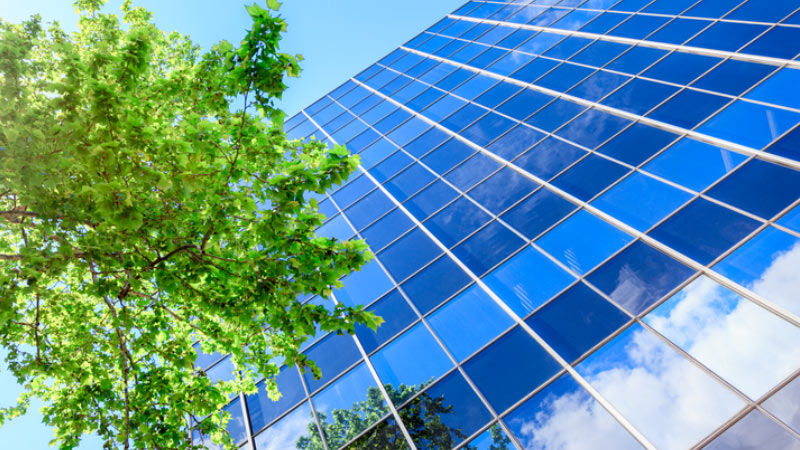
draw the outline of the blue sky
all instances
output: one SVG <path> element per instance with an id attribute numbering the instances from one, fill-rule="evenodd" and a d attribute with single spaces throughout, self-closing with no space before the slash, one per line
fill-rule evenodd
<path id="1" fill-rule="evenodd" d="M 466 0 L 290 0 L 283 3 L 281 13 L 288 23 L 288 31 L 282 43 L 285 52 L 304 55 L 303 72 L 300 78 L 291 80 L 280 106 L 290 115 L 311 103 L 461 5 Z M 237 43 L 248 26 L 248 17 L 243 6 L 254 1 L 226 0 L 134 0 L 135 4 L 144 6 L 151 10 L 159 27 L 169 31 L 175 30 L 191 36 L 193 40 L 205 48 L 222 39 Z M 77 22 L 70 0 L 0 0 L 0 19 L 17 23 L 38 12 L 45 21 L 59 20 L 65 29 L 74 30 Z M 23 417 L 16 419 L 0 428 L 0 440 L 3 448 L 47 449 L 53 433 L 39 421 L 38 406 Z M 13 378 L 6 372 L 4 362 L 5 352 L 0 352 L 0 406 L 12 403 L 20 391 Z M 88 439 L 79 449 L 92 450 L 102 447 L 97 440 Z M 120 1 L 114 0 L 109 8 L 116 11 Z"/>

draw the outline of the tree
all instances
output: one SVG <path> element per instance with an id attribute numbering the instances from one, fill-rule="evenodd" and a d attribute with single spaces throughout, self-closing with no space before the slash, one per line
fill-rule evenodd
<path id="1" fill-rule="evenodd" d="M 150 12 L 124 1 L 121 17 L 100 12 L 105 0 L 77 0 L 79 31 L 67 35 L 56 23 L 45 28 L 37 16 L 19 25 L 0 21 L 0 288 L 0 344 L 8 351 L 7 366 L 25 390 L 17 405 L 0 410 L 0 423 L 23 413 L 34 396 L 45 401 L 44 421 L 55 427 L 55 445 L 73 449 L 84 433 L 98 433 L 107 448 L 189 449 L 187 424 L 211 415 L 200 427 L 217 441 L 230 443 L 223 431 L 226 417 L 216 414 L 233 391 L 255 392 L 255 374 L 265 375 L 270 396 L 277 396 L 275 357 L 319 374 L 319 369 L 298 350 L 316 328 L 351 333 L 358 322 L 374 328 L 381 320 L 359 308 L 336 306 L 329 309 L 298 301 L 312 294 L 328 296 L 340 277 L 358 268 L 370 257 L 363 241 L 342 242 L 314 235 L 323 218 L 313 197 L 346 179 L 359 162 L 342 147 L 329 148 L 317 141 L 289 141 L 282 129 L 284 114 L 273 105 L 285 88 L 284 77 L 299 75 L 298 57 L 278 52 L 278 43 L 286 22 L 256 4 L 247 8 L 254 23 L 238 47 L 223 41 L 204 54 L 183 35 L 163 33 L 152 24 Z M 230 353 L 239 371 L 234 381 L 216 384 L 194 368 L 196 340 L 205 352 Z"/>
<path id="2" fill-rule="evenodd" d="M 375 386 L 367 388 L 366 400 L 354 403 L 349 409 L 339 409 L 331 411 L 332 423 L 324 413 L 317 414 L 329 448 L 337 449 L 352 441 L 348 449 L 359 450 L 406 450 L 408 445 L 391 417 L 354 441 L 353 440 L 369 426 L 388 414 L 389 410 L 379 389 Z M 399 410 L 399 414 L 415 441 L 425 443 L 424 448 L 431 449 L 450 450 L 468 437 L 460 428 L 453 428 L 442 421 L 445 416 L 454 413 L 452 405 L 446 404 L 443 396 L 434 397 L 424 391 Z M 430 382 L 409 386 L 402 384 L 396 388 L 388 383 L 384 385 L 390 399 L 396 406 L 426 387 Z M 308 435 L 298 439 L 295 447 L 299 450 L 324 450 L 320 434 L 314 422 L 308 425 Z M 490 450 L 513 450 L 510 439 L 503 433 L 501 428 L 495 424 L 490 429 L 492 440 Z M 466 450 L 477 450 L 474 446 L 468 444 L 462 448 Z"/>

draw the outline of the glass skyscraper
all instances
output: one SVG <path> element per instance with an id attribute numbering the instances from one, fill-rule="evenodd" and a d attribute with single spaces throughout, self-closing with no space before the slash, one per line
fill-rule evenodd
<path id="1" fill-rule="evenodd" d="M 226 410 L 232 414 L 231 433 L 245 448 L 266 449 L 571 449 L 800 448 L 800 102 L 800 0 L 527 0 L 523 1 L 470 1 L 286 122 L 289 136 L 344 144 L 362 159 L 358 174 L 319 201 L 328 219 L 318 233 L 342 239 L 365 239 L 377 258 L 342 282 L 333 299 L 307 298 L 307 302 L 363 304 L 386 320 L 376 333 L 359 328 L 355 336 L 319 335 L 303 348 L 322 370 L 322 380 L 284 366 L 277 380 L 284 397 L 273 403 L 264 392 L 235 399 Z M 211 376 L 224 377 L 231 363 L 210 357 L 203 362 Z"/>

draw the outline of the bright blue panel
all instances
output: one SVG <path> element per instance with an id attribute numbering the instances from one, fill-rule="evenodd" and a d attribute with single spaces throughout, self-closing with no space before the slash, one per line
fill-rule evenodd
<path id="1" fill-rule="evenodd" d="M 501 41 L 497 45 L 501 47 L 509 49 L 513 49 L 517 47 L 520 43 L 528 39 L 536 33 L 531 30 L 523 29 L 519 29 L 514 31 Z"/>
<path id="2" fill-rule="evenodd" d="M 516 52 L 511 52 L 491 65 L 486 69 L 492 72 L 505 76 L 509 75 L 517 70 L 522 66 L 535 58 L 534 56 Z"/>
<path id="3" fill-rule="evenodd" d="M 400 293 L 394 290 L 372 306 L 367 310 L 384 319 L 384 323 L 374 331 L 363 325 L 356 325 L 355 330 L 356 335 L 367 353 L 371 352 L 416 320 L 417 316 Z"/>
<path id="4" fill-rule="evenodd" d="M 564 17 L 552 25 L 553 28 L 556 28 L 570 30 L 576 30 L 600 14 L 600 11 L 591 11 L 575 10 Z"/>
<path id="5" fill-rule="evenodd" d="M 557 59 L 565 60 L 585 47 L 593 41 L 593 39 L 573 36 L 570 36 L 560 42 L 544 53 L 545 56 Z"/>
<path id="6" fill-rule="evenodd" d="M 302 400 L 305 396 L 302 384 L 296 367 L 283 367 L 275 378 L 278 384 L 278 388 L 281 393 L 281 398 L 276 401 L 270 400 L 265 388 L 264 382 L 259 383 L 257 393 L 246 396 L 246 401 L 252 428 L 255 434 L 280 415 Z"/>
<path id="7" fill-rule="evenodd" d="M 693 85 L 695 87 L 718 92 L 735 96 L 739 95 L 762 79 L 768 74 L 775 70 L 774 66 L 760 64 L 729 59 L 724 62 L 705 75 Z"/>
<path id="8" fill-rule="evenodd" d="M 495 214 L 499 214 L 531 192 L 539 185 L 515 171 L 509 168 L 503 168 L 470 191 L 469 195 L 480 204 Z"/>
<path id="9" fill-rule="evenodd" d="M 733 170 L 746 159 L 744 155 L 687 138 L 685 138 L 667 150 L 645 166 L 645 170 L 687 187 L 696 191 L 701 191 L 727 173 Z"/>
<path id="10" fill-rule="evenodd" d="M 652 66 L 642 74 L 644 76 L 678 84 L 687 84 L 705 72 L 721 60 L 718 58 L 681 52 L 674 52 Z"/>
<path id="11" fill-rule="evenodd" d="M 428 107 L 423 112 L 424 116 L 432 120 L 439 122 L 461 107 L 467 103 L 465 101 L 450 95 L 446 95 Z"/>
<path id="12" fill-rule="evenodd" d="M 402 151 L 398 151 L 388 157 L 378 164 L 371 168 L 370 172 L 380 184 L 382 183 L 396 174 L 403 169 L 407 167 L 415 161 Z"/>
<path id="13" fill-rule="evenodd" d="M 392 144 L 388 141 L 384 139 L 380 139 L 359 153 L 363 167 L 369 168 L 383 160 L 388 156 L 397 151 L 397 147 Z"/>
<path id="14" fill-rule="evenodd" d="M 579 274 L 583 274 L 613 254 L 631 240 L 630 236 L 583 210 L 571 217 L 537 240 L 538 244 L 565 265 Z"/>
<path id="15" fill-rule="evenodd" d="M 463 129 L 488 112 L 485 109 L 472 104 L 467 104 L 459 110 L 454 113 L 441 122 L 443 126 L 455 132 L 457 132 Z"/>
<path id="16" fill-rule="evenodd" d="M 423 220 L 458 196 L 458 192 L 449 186 L 443 180 L 437 180 L 426 188 L 404 203 L 404 207 L 419 220 Z"/>
<path id="17" fill-rule="evenodd" d="M 333 200 L 335 200 L 338 206 L 343 209 L 346 208 L 365 194 L 376 187 L 374 184 L 367 176 L 359 176 L 348 183 L 332 195 Z"/>
<path id="18" fill-rule="evenodd" d="M 441 250 L 419 229 L 415 229 L 382 251 L 378 256 L 394 279 L 399 282 L 406 278 L 440 254 Z"/>
<path id="19" fill-rule="evenodd" d="M 691 194 L 668 185 L 648 176 L 635 172 L 593 202 L 593 205 L 626 224 L 631 226 L 640 231 L 645 231 L 693 197 Z"/>
<path id="20" fill-rule="evenodd" d="M 437 89 L 433 88 L 428 88 L 428 89 L 409 101 L 407 104 L 408 107 L 415 111 L 420 111 L 426 108 L 436 101 L 443 97 L 445 93 Z"/>
<path id="21" fill-rule="evenodd" d="M 654 238 L 686 255 L 702 264 L 708 264 L 725 251 L 733 246 L 757 228 L 760 224 L 754 220 L 728 209 L 700 198 L 691 203 L 648 234 Z"/>
<path id="22" fill-rule="evenodd" d="M 523 89 L 522 87 L 506 82 L 500 82 L 480 96 L 474 101 L 489 108 L 493 108 L 512 97 L 512 96 Z"/>
<path id="23" fill-rule="evenodd" d="M 337 215 L 316 230 L 316 233 L 321 236 L 338 239 L 343 241 L 348 239 L 356 233 L 350 226 L 342 215 Z"/>
<path id="24" fill-rule="evenodd" d="M 452 93 L 461 97 L 472 100 L 487 90 L 494 85 L 498 83 L 498 79 L 477 73 L 475 76 L 453 90 Z"/>
<path id="25" fill-rule="evenodd" d="M 739 7 L 727 16 L 726 19 L 737 20 L 774 23 L 780 21 L 799 7 L 795 0 L 750 0 L 743 5 Z"/>
<path id="26" fill-rule="evenodd" d="M 477 144 L 484 147 L 517 124 L 516 122 L 494 113 L 489 113 L 459 134 Z"/>
<path id="27" fill-rule="evenodd" d="M 398 127 L 388 134 L 387 138 L 391 140 L 400 147 L 404 146 L 422 133 L 432 127 L 428 123 L 416 117 L 414 117 Z"/>
<path id="28" fill-rule="evenodd" d="M 463 191 L 468 190 L 495 171 L 500 167 L 499 163 L 481 153 L 478 153 L 445 175 L 444 178 L 455 186 Z"/>
<path id="29" fill-rule="evenodd" d="M 486 223 L 491 220 L 491 216 L 482 210 L 471 201 L 465 197 L 461 197 L 427 220 L 424 224 L 445 246 L 452 247 L 463 239 Z"/>
<path id="30" fill-rule="evenodd" d="M 548 95 L 529 89 L 525 89 L 514 96 L 497 108 L 499 112 L 517 119 L 521 121 L 528 117 L 554 98 Z"/>
<path id="31" fill-rule="evenodd" d="M 418 158 L 426 154 L 446 140 L 451 136 L 438 128 L 433 128 L 420 135 L 418 138 L 404 146 L 404 150 L 405 150 L 412 155 Z"/>
<path id="32" fill-rule="evenodd" d="M 448 359 L 446 354 L 423 324 L 418 324 L 412 328 L 370 357 L 375 369 L 383 382 L 390 385 L 395 389 L 399 389 L 400 385 L 413 386 L 431 382 L 453 367 L 452 362 Z M 401 397 L 397 400 L 403 401 L 407 398 Z"/>
<path id="33" fill-rule="evenodd" d="M 599 40 L 572 57 L 570 60 L 579 63 L 590 65 L 596 67 L 601 67 L 632 46 L 614 42 Z"/>
<path id="34" fill-rule="evenodd" d="M 687 279 L 692 275 L 694 271 L 641 241 L 637 241 L 600 267 L 587 277 L 588 281 L 597 287 L 620 305 L 633 314 L 639 314 Z"/>
<path id="35" fill-rule="evenodd" d="M 752 159 L 709 191 L 708 195 L 766 219 L 770 219 L 800 198 L 800 172 L 795 170 L 757 159 Z"/>
<path id="36" fill-rule="evenodd" d="M 623 176 L 630 171 L 626 167 L 594 154 L 589 154 L 588 156 L 559 176 L 553 182 L 554 185 L 564 190 L 578 198 L 584 201 L 588 201 L 604 189 Z"/>
<path id="37" fill-rule="evenodd" d="M 361 358 L 352 336 L 331 334 L 305 352 L 311 360 L 315 362 L 322 372 L 322 377 L 318 380 L 314 378 L 310 371 L 306 371 L 303 375 L 309 390 L 309 392 L 313 392 L 348 368 Z"/>
<path id="38" fill-rule="evenodd" d="M 442 144 L 442 145 L 422 158 L 422 162 L 436 172 L 442 174 L 447 172 L 460 163 L 478 151 L 459 140 L 454 138 Z"/>
<path id="39" fill-rule="evenodd" d="M 419 164 L 416 163 L 411 166 L 386 183 L 386 189 L 399 201 L 404 201 L 436 178 L 435 176 Z"/>
<path id="40" fill-rule="evenodd" d="M 560 367 L 552 357 L 521 328 L 517 327 L 463 365 L 466 372 L 496 411 L 503 412 L 514 403 L 557 373 Z"/>
<path id="41" fill-rule="evenodd" d="M 467 285 L 473 280 L 448 256 L 444 256 L 404 283 L 401 287 L 420 312 L 424 315 Z"/>
<path id="42" fill-rule="evenodd" d="M 411 117 L 411 114 L 404 110 L 398 108 L 396 111 L 390 114 L 372 126 L 376 129 L 376 130 L 384 134 L 388 132 L 394 128 L 398 125 Z"/>
<path id="43" fill-rule="evenodd" d="M 631 77 L 615 73 L 604 71 L 599 71 L 582 82 L 570 91 L 568 94 L 591 101 L 598 101 L 610 93 L 629 80 Z"/>
<path id="44" fill-rule="evenodd" d="M 741 2 L 737 2 L 728 0 L 702 0 L 683 15 L 705 17 L 715 19 L 722 17 L 731 10 L 735 8 Z"/>
<path id="45" fill-rule="evenodd" d="M 582 27 L 580 31 L 591 33 L 603 34 L 617 25 L 624 20 L 627 19 L 630 15 L 626 13 L 605 12 Z"/>
<path id="46" fill-rule="evenodd" d="M 631 123 L 629 120 L 601 111 L 594 109 L 590 109 L 561 129 L 556 134 L 588 148 L 593 149 L 607 140 L 607 139 L 616 134 Z"/>
<path id="47" fill-rule="evenodd" d="M 428 321 L 435 332 L 458 361 L 462 361 L 484 345 L 510 327 L 514 322 L 480 287 L 474 285 L 462 293 L 429 316 Z"/>
<path id="48" fill-rule="evenodd" d="M 557 99 L 547 106 L 543 108 L 525 122 L 547 132 L 552 132 L 588 108 L 586 106 L 561 99 Z"/>
<path id="49" fill-rule="evenodd" d="M 800 121 L 800 114 L 766 106 L 738 100 L 697 130 L 703 133 L 757 149 L 761 149 Z"/>
<path id="50" fill-rule="evenodd" d="M 488 146 L 487 149 L 496 155 L 508 160 L 512 160 L 523 152 L 531 147 L 544 137 L 544 134 L 525 125 L 518 125 L 503 136 Z"/>
<path id="51" fill-rule="evenodd" d="M 244 416 L 240 399 L 237 398 L 230 404 L 222 409 L 231 415 L 230 419 L 225 428 L 236 445 L 243 443 L 247 438 L 247 428 L 245 423 L 246 419 Z"/>
<path id="52" fill-rule="evenodd" d="M 614 5 L 614 6 L 609 8 L 610 10 L 615 11 L 637 12 L 649 3 L 650 3 L 650 0 L 622 0 Z"/>
<path id="53" fill-rule="evenodd" d="M 642 115 L 676 92 L 678 88 L 673 86 L 637 78 L 632 80 L 604 99 L 601 103 L 606 105 L 637 114 Z"/>
<path id="54" fill-rule="evenodd" d="M 637 123 L 626 130 L 598 149 L 597 151 L 626 163 L 637 166 L 653 155 L 675 139 L 677 135 L 671 133 L 642 123 Z"/>
<path id="55" fill-rule="evenodd" d="M 558 64 L 556 61 L 539 57 L 530 62 L 510 75 L 510 77 L 527 83 L 532 83 L 543 75 L 551 70 Z"/>
<path id="56" fill-rule="evenodd" d="M 796 89 L 800 83 L 800 70 L 796 69 L 784 68 L 772 76 L 746 95 L 749 98 L 779 105 L 800 109 L 800 89 Z"/>
<path id="57" fill-rule="evenodd" d="M 365 239 L 373 252 L 377 252 L 389 243 L 406 231 L 410 230 L 414 225 L 407 215 L 398 209 L 395 209 L 366 229 L 361 232 L 361 236 Z"/>
<path id="58" fill-rule="evenodd" d="M 503 214 L 501 218 L 530 239 L 533 239 L 578 207 L 546 189 L 541 189 L 521 202 L 507 213 Z"/>
<path id="59" fill-rule="evenodd" d="M 778 221 L 778 223 L 791 229 L 795 231 L 800 232 L 800 206 L 796 206 Z"/>
<path id="60" fill-rule="evenodd" d="M 348 440 L 351 436 L 356 435 L 378 420 L 380 415 L 361 407 L 377 388 L 375 381 L 366 365 L 362 363 L 316 395 L 312 399 L 320 424 L 330 441 Z M 388 410 L 382 398 L 378 397 L 373 407 L 377 410 Z M 351 419 L 343 423 L 336 419 L 342 413 L 348 414 Z"/>
<path id="61" fill-rule="evenodd" d="M 535 147 L 514 161 L 514 163 L 534 175 L 545 180 L 549 179 L 556 175 L 582 157 L 586 155 L 585 151 L 564 141 L 557 139 L 551 137 L 542 141 Z"/>
<path id="62" fill-rule="evenodd" d="M 454 255 L 460 259 L 476 276 L 481 276 L 505 258 L 524 245 L 524 241 L 505 226 L 496 221 L 494 221 L 473 235 L 453 250 Z"/>
<path id="63" fill-rule="evenodd" d="M 647 40 L 652 41 L 669 43 L 678 45 L 682 44 L 687 40 L 712 23 L 711 21 L 707 20 L 676 18 L 647 38 Z"/>
<path id="64" fill-rule="evenodd" d="M 624 22 L 614 29 L 607 33 L 612 36 L 617 36 L 635 39 L 642 39 L 666 23 L 670 19 L 663 17 L 638 15 L 634 15 L 628 20 Z"/>
<path id="65" fill-rule="evenodd" d="M 506 416 L 503 420 L 525 449 L 550 450 L 604 448 L 619 450 L 633 450 L 642 448 L 611 416 L 599 403 L 574 381 L 569 375 L 565 374 L 560 377 Z"/>
<path id="66" fill-rule="evenodd" d="M 636 46 L 626 52 L 610 63 L 607 67 L 609 69 L 625 72 L 634 76 L 668 53 L 666 50 L 657 49 L 653 48 Z"/>
<path id="67" fill-rule="evenodd" d="M 361 267 L 361 269 L 347 276 L 342 279 L 343 287 L 335 290 L 334 293 L 338 301 L 348 306 L 367 305 L 371 303 L 393 287 L 393 284 L 376 260 L 373 260 Z"/>
<path id="68" fill-rule="evenodd" d="M 593 73 L 594 69 L 568 63 L 564 63 L 551 71 L 535 84 L 548 89 L 564 92 L 568 90 L 576 84 Z"/>

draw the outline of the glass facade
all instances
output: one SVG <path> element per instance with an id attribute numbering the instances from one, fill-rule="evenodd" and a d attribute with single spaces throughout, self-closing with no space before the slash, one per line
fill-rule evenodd
<path id="1" fill-rule="evenodd" d="M 284 397 L 273 403 L 264 392 L 234 399 L 227 409 L 234 417 L 229 431 L 246 449 L 421 449 L 745 448 L 800 449 L 800 157 L 800 0 L 526 0 L 522 1 L 470 1 L 286 122 L 290 137 L 344 144 L 362 159 L 357 175 L 318 200 L 328 220 L 318 233 L 341 239 L 365 239 L 377 257 L 359 272 L 349 275 L 331 299 L 308 299 L 319 303 L 363 304 L 386 320 L 376 332 L 358 328 L 355 336 L 317 335 L 303 350 L 322 367 L 322 380 L 284 367 L 277 380 Z M 231 373 L 223 358 L 204 355 L 203 362 L 216 377 Z"/>

